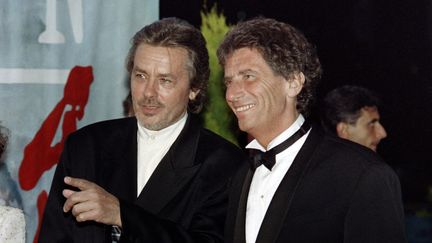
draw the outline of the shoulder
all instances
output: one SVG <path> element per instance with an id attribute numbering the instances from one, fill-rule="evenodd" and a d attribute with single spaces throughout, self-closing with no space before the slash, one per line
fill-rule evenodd
<path id="1" fill-rule="evenodd" d="M 395 173 L 391 167 L 375 152 L 368 148 L 344 139 L 329 135 L 322 131 L 319 131 L 321 137 L 321 141 L 317 147 L 315 158 L 320 161 L 318 163 L 322 166 L 330 166 L 336 169 L 343 170 L 348 174 L 349 173 L 362 174 L 368 171 L 373 172 L 377 172 L 385 174 L 394 178 Z"/>
<path id="2" fill-rule="evenodd" d="M 204 166 L 213 170 L 216 174 L 218 170 L 222 170 L 226 171 L 225 173 L 229 174 L 234 171 L 244 162 L 246 158 L 244 152 L 236 145 L 230 142 L 224 138 L 207 129 L 201 128 L 200 135 L 197 150 L 197 160 L 203 162 Z M 222 171 L 219 172 L 223 173 Z"/>
<path id="3" fill-rule="evenodd" d="M 128 132 L 136 131 L 137 127 L 137 123 L 135 117 L 130 117 L 128 118 L 124 118 L 109 120 L 102 121 L 87 125 L 70 134 L 68 138 L 73 140 L 77 139 L 79 140 L 82 139 L 98 139 L 105 140 L 108 136 L 111 137 L 121 136 Z"/>
<path id="4" fill-rule="evenodd" d="M 112 132 L 119 129 L 121 130 L 124 129 L 129 126 L 136 126 L 136 119 L 133 117 L 127 117 L 129 118 L 124 118 L 108 120 L 102 121 L 87 125 L 79 129 L 75 132 L 72 134 L 91 134 L 104 133 L 108 131 Z"/>
<path id="5" fill-rule="evenodd" d="M 201 128 L 200 135 L 200 146 L 205 147 L 213 147 L 213 149 L 215 149 L 219 148 L 237 151 L 241 149 L 236 145 L 221 136 L 217 134 L 212 131 L 205 128 Z"/>
<path id="6" fill-rule="evenodd" d="M 0 228 L 2 232 L 0 232 L 0 237 L 1 240 L 2 238 L 1 237 L 5 237 L 4 239 L 19 239 L 20 237 L 24 238 L 25 228 L 25 223 L 24 214 L 22 210 L 16 208 L 4 206 L 0 206 Z"/>
<path id="7" fill-rule="evenodd" d="M 2 215 L 2 217 L 22 217 L 22 218 L 24 217 L 23 212 L 22 210 L 17 208 L 5 206 L 0 206 L 0 215 Z"/>

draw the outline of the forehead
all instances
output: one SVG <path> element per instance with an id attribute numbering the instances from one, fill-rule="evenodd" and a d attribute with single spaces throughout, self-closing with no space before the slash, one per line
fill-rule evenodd
<path id="1" fill-rule="evenodd" d="M 146 68 L 150 64 L 158 65 L 161 67 L 182 68 L 186 68 L 185 62 L 186 63 L 189 56 L 185 48 L 179 47 L 171 47 L 155 46 L 147 44 L 140 44 L 137 48 L 134 59 L 134 66 L 137 66 L 141 68 Z"/>
<path id="2" fill-rule="evenodd" d="M 257 49 L 249 48 L 242 48 L 235 50 L 232 54 L 227 57 L 225 64 L 225 74 L 232 75 L 240 71 L 243 71 L 247 69 L 251 69 L 252 70 L 265 68 L 269 69 L 270 68 L 259 51 Z"/>
<path id="3" fill-rule="evenodd" d="M 361 121 L 368 122 L 374 120 L 379 120 L 380 118 L 379 112 L 377 107 L 365 107 L 361 109 L 361 115 L 358 120 Z"/>

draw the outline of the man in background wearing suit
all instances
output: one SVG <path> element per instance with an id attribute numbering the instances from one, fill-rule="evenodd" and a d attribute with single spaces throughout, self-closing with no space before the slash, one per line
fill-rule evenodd
<path id="1" fill-rule="evenodd" d="M 208 55 L 203 37 L 198 30 L 186 22 L 175 18 L 167 18 L 146 26 L 135 34 L 127 61 L 127 69 L 130 75 L 130 80 L 134 117 L 106 121 L 87 126 L 69 136 L 55 173 L 42 224 L 39 242 L 163 242 L 222 242 L 227 200 L 227 189 L 229 181 L 242 159 L 241 150 L 215 134 L 203 128 L 195 114 L 201 110 L 205 98 L 209 73 Z"/>
<path id="2" fill-rule="evenodd" d="M 365 88 L 359 86 L 349 85 L 344 85 L 329 92 L 324 98 L 322 116 L 321 115 L 323 127 L 332 134 L 351 141 L 360 144 L 369 148 L 376 152 L 378 144 L 387 136 L 386 130 L 380 122 L 380 116 L 378 107 L 380 102 L 377 95 Z"/>
<path id="3" fill-rule="evenodd" d="M 258 18 L 240 23 L 228 32 L 218 50 L 218 58 L 225 71 L 226 100 L 238 119 L 239 128 L 256 138 L 246 146 L 255 150 L 251 165 L 244 165 L 233 180 L 226 226 L 226 243 L 282 243 L 289 242 L 302 243 L 405 242 L 403 211 L 399 181 L 392 169 L 377 157 L 372 151 L 361 146 L 332 136 L 328 136 L 316 126 L 311 124 L 308 116 L 310 107 L 321 72 L 320 62 L 313 47 L 299 31 L 287 24 L 272 19 Z"/>

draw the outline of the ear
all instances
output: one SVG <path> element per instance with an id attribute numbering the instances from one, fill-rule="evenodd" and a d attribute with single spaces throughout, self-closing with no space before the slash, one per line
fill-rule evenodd
<path id="1" fill-rule="evenodd" d="M 192 88 L 189 93 L 189 100 L 193 100 L 191 101 L 195 100 L 196 97 L 200 91 L 199 89 L 195 90 L 192 90 Z"/>
<path id="2" fill-rule="evenodd" d="M 348 124 L 344 122 L 339 122 L 336 126 L 336 132 L 339 137 L 346 139 L 348 139 Z"/>
<path id="3" fill-rule="evenodd" d="M 303 87 L 305 81 L 305 77 L 303 73 L 302 72 L 298 72 L 294 74 L 290 80 L 288 80 L 288 96 L 291 97 L 296 97 L 301 91 Z"/>

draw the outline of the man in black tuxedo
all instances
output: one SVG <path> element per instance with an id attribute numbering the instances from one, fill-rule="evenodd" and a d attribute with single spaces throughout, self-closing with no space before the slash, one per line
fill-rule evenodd
<path id="1" fill-rule="evenodd" d="M 175 18 L 166 18 L 144 27 L 133 38 L 127 62 L 130 79 L 132 101 L 135 117 L 106 121 L 87 126 L 69 136 L 55 173 L 44 215 L 39 240 L 41 242 L 145 242 L 222 242 L 228 194 L 227 190 L 230 179 L 243 158 L 240 149 L 208 130 L 204 129 L 195 114 L 201 110 L 205 98 L 209 73 L 208 55 L 203 37 L 198 30 L 186 22 Z"/>
<path id="2" fill-rule="evenodd" d="M 362 146 L 331 136 L 325 135 L 318 126 L 312 125 L 308 117 L 311 102 L 314 97 L 314 91 L 321 74 L 320 63 L 314 48 L 299 31 L 289 25 L 272 19 L 258 18 L 240 23 L 229 31 L 218 50 L 218 58 L 225 71 L 226 100 L 237 117 L 240 129 L 256 138 L 245 147 L 254 150 L 250 165 L 245 165 L 234 178 L 229 203 L 225 235 L 227 243 L 324 243 L 406 242 L 404 231 L 404 220 L 399 181 L 392 169 L 381 160 L 376 154 Z"/>

